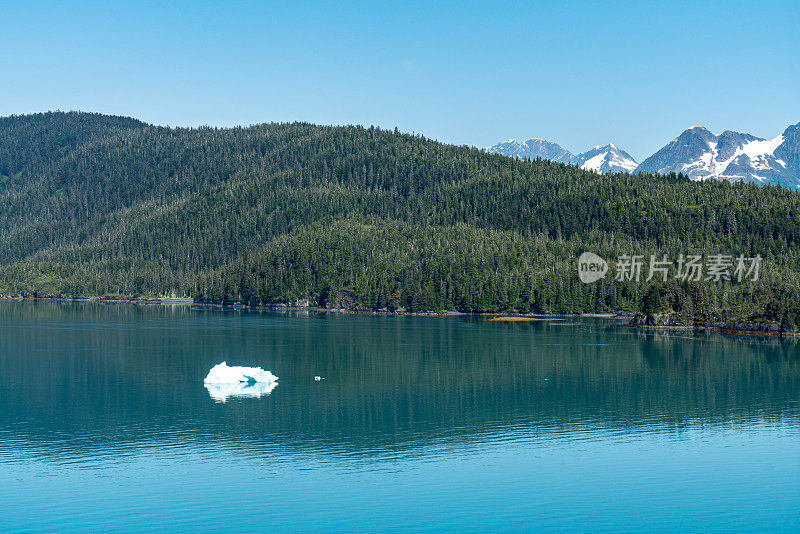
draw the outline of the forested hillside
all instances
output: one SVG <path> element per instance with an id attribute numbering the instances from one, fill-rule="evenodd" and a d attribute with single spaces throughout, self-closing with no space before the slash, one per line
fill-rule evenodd
<path id="1" fill-rule="evenodd" d="M 764 316 L 770 302 L 780 302 L 778 314 L 797 313 L 800 258 L 800 195 L 780 188 L 718 182 L 693 183 L 681 176 L 601 175 L 546 161 L 522 161 L 376 128 L 316 126 L 302 123 L 261 125 L 228 129 L 181 129 L 149 126 L 133 119 L 81 113 L 50 113 L 0 118 L 0 293 L 8 295 L 187 295 L 213 302 L 272 303 L 308 298 L 315 304 L 341 305 L 343 294 L 350 305 L 376 309 L 491 311 L 602 311 L 639 308 L 648 283 L 616 282 L 611 277 L 587 286 L 578 280 L 575 260 L 586 249 L 611 260 L 622 254 L 759 254 L 765 259 L 759 282 L 707 282 L 708 297 L 716 310 Z"/>

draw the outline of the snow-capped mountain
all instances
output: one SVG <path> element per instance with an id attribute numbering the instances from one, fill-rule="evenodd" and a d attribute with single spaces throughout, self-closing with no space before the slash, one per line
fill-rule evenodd
<path id="1" fill-rule="evenodd" d="M 540 139 L 532 139 L 522 142 L 513 139 L 482 149 L 488 152 L 525 159 L 541 158 L 563 163 L 577 165 L 584 169 L 602 173 L 619 172 L 653 173 L 664 174 L 673 172 L 685 174 L 694 180 L 705 180 L 710 178 L 778 185 L 794 189 L 800 189 L 800 123 L 788 127 L 781 135 L 771 139 L 764 139 L 748 134 L 727 130 L 717 136 L 704 127 L 698 126 L 689 129 L 638 165 L 630 155 L 613 144 L 598 146 L 576 156 L 557 144 Z"/>
<path id="2" fill-rule="evenodd" d="M 559 145 L 539 138 L 533 138 L 521 142 L 515 139 L 510 139 L 504 142 L 488 147 L 484 148 L 485 151 L 512 157 L 531 160 L 538 158 L 564 163 L 570 163 L 575 156 Z"/>
<path id="3" fill-rule="evenodd" d="M 595 146 L 590 150 L 576 156 L 573 162 L 577 165 L 586 170 L 590 170 L 601 173 L 630 172 L 637 168 L 638 164 L 628 153 L 611 143 L 604 146 Z"/>
<path id="4" fill-rule="evenodd" d="M 610 172 L 631 172 L 637 167 L 637 163 L 629 154 L 612 144 L 601 146 L 596 146 L 589 150 L 576 156 L 556 143 L 537 138 L 533 138 L 523 142 L 513 139 L 482 149 L 488 152 L 513 157 L 532 160 L 539 158 L 567 164 L 575 164 L 585 169 L 603 173 Z"/>
<path id="5" fill-rule="evenodd" d="M 745 181 L 763 184 L 778 184 L 797 189 L 800 185 L 800 123 L 786 129 L 783 134 L 769 140 L 738 132 L 728 131 L 715 135 L 704 127 L 694 127 L 687 130 L 660 150 L 642 162 L 635 171 L 641 173 L 659 173 L 680 172 L 695 180 L 705 180 L 711 178 L 719 178 L 731 181 Z"/>

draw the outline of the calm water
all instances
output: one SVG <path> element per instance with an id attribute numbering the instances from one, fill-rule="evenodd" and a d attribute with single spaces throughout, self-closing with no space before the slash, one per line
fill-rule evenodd
<path id="1" fill-rule="evenodd" d="M 418 318 L 199 311 L 183 308 L 0 302 L 0 531 L 174 531 L 529 530 L 800 531 L 800 353 L 796 344 L 680 333 L 643 335 L 605 320 L 502 324 L 464 317 Z M 260 365 L 281 377 L 275 390 L 208 391 L 202 380 L 211 366 L 224 360 L 233 365 Z"/>

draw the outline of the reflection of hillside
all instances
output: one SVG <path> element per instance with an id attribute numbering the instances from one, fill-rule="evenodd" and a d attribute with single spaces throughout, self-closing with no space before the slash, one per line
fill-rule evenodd
<path id="1" fill-rule="evenodd" d="M 182 308 L 14 303 L 0 303 L 0 404 L 9 408 L 0 413 L 0 433 L 47 455 L 88 448 L 195 440 L 201 442 L 247 442 L 251 451 L 277 446 L 364 455 L 377 449 L 398 451 L 448 440 L 473 441 L 508 432 L 569 437 L 579 430 L 631 431 L 655 428 L 671 431 L 691 425 L 747 422 L 797 416 L 800 369 L 795 344 L 747 344 L 717 336 L 643 334 L 602 321 L 583 321 L 578 326 L 546 324 L 490 324 L 479 318 L 413 318 L 323 315 L 294 318 L 278 314 L 197 312 Z M 210 367 L 224 359 L 231 364 L 260 365 L 281 376 L 281 387 L 262 399 L 229 399 L 226 405 L 214 403 L 201 382 Z M 325 382 L 313 382 L 314 374 L 328 377 Z"/>

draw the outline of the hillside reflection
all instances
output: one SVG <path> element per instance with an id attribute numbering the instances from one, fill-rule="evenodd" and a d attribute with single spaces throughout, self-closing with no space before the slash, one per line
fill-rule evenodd
<path id="1" fill-rule="evenodd" d="M 142 446 L 193 446 L 246 444 L 247 454 L 266 454 L 276 449 L 350 456 L 407 453 L 432 445 L 511 439 L 590 439 L 592 433 L 682 432 L 690 428 L 798 420 L 800 365 L 796 344 L 766 340 L 749 341 L 689 333 L 640 334 L 605 320 L 568 320 L 554 323 L 498 324 L 467 317 L 415 318 L 312 314 L 303 316 L 247 312 L 198 311 L 180 307 L 0 302 L 0 451 L 9 446 L 43 458 L 89 455 L 93 451 L 131 452 Z M 259 365 L 282 377 L 275 391 L 227 391 L 208 392 L 201 381 L 210 367 L 224 359 L 232 365 Z"/>

